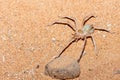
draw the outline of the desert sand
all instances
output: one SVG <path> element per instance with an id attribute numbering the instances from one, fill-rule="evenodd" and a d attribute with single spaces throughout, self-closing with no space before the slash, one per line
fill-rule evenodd
<path id="1" fill-rule="evenodd" d="M 67 26 L 61 25 L 47 26 L 50 24 L 55 21 L 62 20 L 58 17 L 61 16 L 65 16 L 74 17 L 77 22 L 77 26 L 80 30 L 82 27 L 82 22 L 85 17 L 89 15 L 91 15 L 98 16 L 94 19 L 90 19 L 87 23 L 88 24 L 92 24 L 97 28 L 103 28 L 109 30 L 112 34 L 100 31 L 95 31 L 93 35 L 97 46 L 97 53 L 95 53 L 93 45 L 91 39 L 88 38 L 85 50 L 85 53 L 80 62 L 80 66 L 81 72 L 80 76 L 73 80 L 120 80 L 120 74 L 114 74 L 117 73 L 115 72 L 120 70 L 120 0 L 0 0 L 0 80 L 55 80 L 50 77 L 45 75 L 44 72 L 45 65 L 56 56 L 57 56 L 64 47 L 68 44 L 72 37 L 73 31 Z M 76 59 L 79 57 L 83 42 L 82 40 L 81 40 L 76 43 L 74 43 L 61 55 L 64 56 L 66 55 Z"/>

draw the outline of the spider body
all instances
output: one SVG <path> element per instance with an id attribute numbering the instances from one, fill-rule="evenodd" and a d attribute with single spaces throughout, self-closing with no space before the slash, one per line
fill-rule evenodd
<path id="1" fill-rule="evenodd" d="M 74 33 L 76 34 L 73 34 L 73 38 L 77 39 L 76 40 L 76 41 L 80 39 L 82 39 L 82 40 L 86 37 L 90 36 L 94 31 L 94 29 L 93 25 L 84 25 L 82 29 L 79 29 L 79 30 Z"/>
<path id="2" fill-rule="evenodd" d="M 86 24 L 86 23 L 89 19 L 94 18 L 95 18 L 95 16 L 91 16 L 93 15 L 89 16 L 83 19 L 82 28 L 83 29 L 79 29 L 75 28 L 77 27 L 75 19 L 68 17 L 61 17 L 62 19 L 66 19 L 71 21 L 74 22 L 74 25 L 69 24 L 71 23 L 65 22 L 57 21 L 51 24 L 51 25 L 58 24 L 66 25 L 74 31 L 74 33 L 72 39 L 66 47 L 65 45 L 65 48 L 61 51 L 57 57 L 54 58 L 56 58 L 60 57 L 63 52 L 74 42 L 78 42 L 79 40 L 83 40 L 84 41 L 81 53 L 79 57 L 78 62 L 79 62 L 82 57 L 82 56 L 84 52 L 87 40 L 87 38 L 91 38 L 95 51 L 96 51 L 96 44 L 92 35 L 96 29 L 97 30 L 101 31 L 110 32 L 108 30 L 104 29 L 99 29 L 92 26 L 94 25 Z"/>

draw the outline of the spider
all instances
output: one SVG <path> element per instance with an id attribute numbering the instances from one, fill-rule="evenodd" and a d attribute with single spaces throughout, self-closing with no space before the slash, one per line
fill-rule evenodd
<path id="1" fill-rule="evenodd" d="M 83 26 L 82 29 L 77 29 L 76 20 L 74 18 L 68 17 L 59 17 L 62 19 L 66 19 L 71 21 L 75 24 L 73 25 L 69 24 L 71 23 L 58 21 L 52 23 L 51 25 L 59 24 L 66 25 L 71 29 L 75 32 L 74 33 L 72 39 L 66 47 L 65 45 L 65 48 L 61 51 L 57 57 L 54 58 L 57 58 L 61 56 L 61 55 L 72 43 L 77 42 L 80 40 L 83 40 L 84 41 L 81 53 L 78 60 L 76 61 L 80 62 L 81 59 L 84 52 L 87 40 L 87 38 L 91 38 L 94 48 L 95 52 L 96 50 L 96 44 L 94 39 L 92 35 L 94 32 L 96 30 L 108 32 L 110 33 L 111 32 L 105 29 L 101 29 L 93 27 L 93 25 L 91 24 L 86 24 L 86 22 L 92 18 L 97 18 L 95 16 L 91 15 L 92 16 L 87 16 L 87 17 L 83 19 L 82 26 Z"/>

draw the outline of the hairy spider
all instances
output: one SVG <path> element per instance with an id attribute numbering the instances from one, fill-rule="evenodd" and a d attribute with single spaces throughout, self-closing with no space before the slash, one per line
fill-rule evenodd
<path id="1" fill-rule="evenodd" d="M 57 57 L 54 58 L 57 58 L 61 56 L 61 55 L 72 43 L 77 42 L 81 39 L 82 40 L 84 41 L 81 53 L 79 57 L 78 62 L 80 62 L 80 58 L 81 59 L 85 49 L 87 38 L 91 38 L 95 51 L 96 51 L 96 44 L 94 39 L 92 35 L 94 32 L 96 30 L 108 32 L 111 32 L 105 29 L 101 29 L 93 27 L 93 25 L 87 24 L 86 23 L 89 19 L 94 18 L 96 17 L 92 15 L 91 16 L 87 16 L 87 17 L 83 19 L 82 27 L 83 25 L 82 29 L 77 29 L 77 27 L 75 19 L 74 19 L 70 17 L 61 17 L 59 18 L 66 19 L 70 20 L 74 22 L 74 25 L 69 24 L 71 23 L 65 22 L 57 21 L 51 24 L 52 25 L 59 24 L 66 25 L 74 31 L 73 37 L 69 44 L 66 46 L 65 47 L 59 54 Z"/>

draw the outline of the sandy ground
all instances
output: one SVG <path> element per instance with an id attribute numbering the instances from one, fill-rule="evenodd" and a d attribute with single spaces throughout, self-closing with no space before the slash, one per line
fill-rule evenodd
<path id="1" fill-rule="evenodd" d="M 87 39 L 87 43 L 86 48 L 85 50 L 86 54 L 82 59 L 80 63 L 81 73 L 81 75 L 77 78 L 73 80 L 120 80 L 120 74 L 113 74 L 118 70 L 120 70 L 120 0 L 0 0 L 0 80 L 53 80 L 53 79 L 49 77 L 44 75 L 44 67 L 54 56 L 58 55 L 61 50 L 68 44 L 71 39 L 73 31 L 69 28 L 66 26 L 61 25 L 47 26 L 51 23 L 59 19 L 58 15 L 59 16 L 66 16 L 75 17 L 77 22 L 78 28 L 82 28 L 81 23 L 82 25 L 82 20 L 87 16 L 92 14 L 93 15 L 98 16 L 94 19 L 92 19 L 87 22 L 92 25 L 93 23 L 94 27 L 102 28 L 110 30 L 113 34 L 108 33 L 99 31 L 95 31 L 93 35 L 96 42 L 97 48 L 98 53 L 97 51 L 98 56 L 95 55 L 94 49 L 92 43 L 90 39 Z M 67 55 L 77 59 L 80 54 L 81 49 L 83 41 L 79 41 L 78 43 L 74 43 L 64 52 L 62 56 Z"/>

